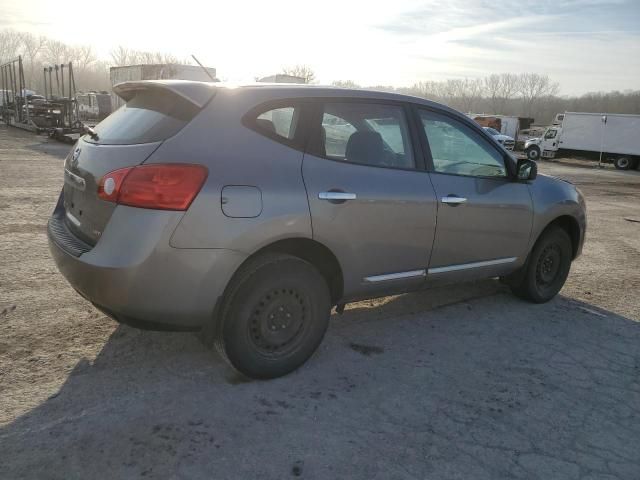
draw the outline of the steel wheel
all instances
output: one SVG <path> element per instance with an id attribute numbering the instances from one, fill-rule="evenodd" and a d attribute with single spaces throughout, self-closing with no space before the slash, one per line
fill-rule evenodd
<path id="1" fill-rule="evenodd" d="M 215 347 L 235 369 L 250 378 L 263 379 L 279 377 L 299 368 L 314 353 L 321 341 L 327 328 L 331 309 L 331 300 L 328 287 L 324 278 L 313 265 L 299 258 L 284 254 L 270 253 L 252 259 L 240 268 L 232 280 L 225 295 L 215 335 Z"/>
<path id="2" fill-rule="evenodd" d="M 529 255 L 528 261 L 520 271 L 514 273 L 505 280 L 515 294 L 524 299 L 537 303 L 543 303 L 552 299 L 562 288 L 567 278 L 570 269 L 572 258 L 572 246 L 570 237 L 564 229 L 552 225 L 540 237 Z"/>
<path id="3" fill-rule="evenodd" d="M 529 160 L 533 160 L 534 161 L 539 159 L 541 153 L 540 150 L 541 149 L 537 146 L 532 146 L 528 148 L 526 153 Z"/>
<path id="4" fill-rule="evenodd" d="M 257 307 L 254 311 L 248 326 L 250 340 L 256 349 L 266 356 L 275 357 L 286 355 L 288 351 L 296 348 L 296 344 L 303 337 L 304 329 L 309 327 L 308 302 L 302 294 L 296 290 L 283 288 L 271 291 L 260 299 Z"/>
<path id="5" fill-rule="evenodd" d="M 538 260 L 536 268 L 536 279 L 537 283 L 540 288 L 547 288 L 554 282 L 559 272 L 562 258 L 562 253 L 560 247 L 556 244 L 548 244 L 543 250 Z"/>
<path id="6" fill-rule="evenodd" d="M 614 166 L 618 169 L 622 170 L 626 170 L 630 169 L 631 165 L 631 160 L 627 157 L 617 157 L 614 161 Z"/>

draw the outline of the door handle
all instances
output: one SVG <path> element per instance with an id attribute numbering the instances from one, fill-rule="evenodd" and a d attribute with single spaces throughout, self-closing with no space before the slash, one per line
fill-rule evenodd
<path id="1" fill-rule="evenodd" d="M 339 202 L 341 203 L 348 200 L 355 200 L 357 197 L 355 193 L 342 192 L 336 191 L 328 191 L 324 192 L 320 192 L 317 197 L 322 200 L 326 200 L 334 202 Z"/>
<path id="2" fill-rule="evenodd" d="M 467 198 L 456 196 L 458 195 L 450 195 L 446 196 L 441 199 L 442 202 L 451 206 L 457 206 L 466 202 Z"/>

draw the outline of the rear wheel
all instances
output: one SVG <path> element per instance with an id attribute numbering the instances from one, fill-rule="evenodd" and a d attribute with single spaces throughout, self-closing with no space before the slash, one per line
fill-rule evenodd
<path id="1" fill-rule="evenodd" d="M 572 258 L 572 247 L 570 238 L 566 231 L 559 227 L 552 227 L 543 233 L 535 245 L 523 270 L 506 279 L 506 283 L 510 286 L 516 296 L 535 303 L 543 303 L 552 299 L 563 287 L 570 269 Z"/>
<path id="2" fill-rule="evenodd" d="M 532 145 L 527 148 L 525 152 L 527 156 L 528 159 L 531 160 L 535 161 L 539 159 L 541 155 L 541 151 L 539 146 L 535 145 Z"/>
<path id="3" fill-rule="evenodd" d="M 275 378 L 287 374 L 301 366 L 313 353 L 321 342 L 327 328 L 331 306 L 329 290 L 323 277 L 311 264 L 297 257 L 279 254 L 268 254 L 252 260 L 237 273 L 231 283 L 223 303 L 215 340 L 216 348 L 233 367 L 246 376 L 257 379 Z"/>
<path id="4" fill-rule="evenodd" d="M 616 157 L 613 161 L 613 163 L 616 169 L 623 170 L 628 170 L 632 168 L 634 168 L 633 165 L 633 161 L 630 157 L 626 157 L 622 156 L 623 157 Z"/>

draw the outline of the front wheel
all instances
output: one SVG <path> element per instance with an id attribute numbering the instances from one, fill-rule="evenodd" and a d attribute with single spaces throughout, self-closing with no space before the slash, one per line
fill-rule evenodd
<path id="1" fill-rule="evenodd" d="M 300 367 L 314 352 L 320 344 L 328 325 L 331 306 L 329 290 L 325 280 L 315 267 L 300 258 L 281 254 L 269 254 L 258 257 L 242 267 L 230 284 L 222 306 L 215 342 L 217 350 L 235 369 L 248 377 L 256 379 L 267 379 L 282 376 Z"/>
<path id="2" fill-rule="evenodd" d="M 539 159 L 541 155 L 541 151 L 539 146 L 535 145 L 531 145 L 533 146 L 528 147 L 525 152 L 529 160 L 535 161 Z"/>
<path id="3" fill-rule="evenodd" d="M 552 299 L 563 287 L 568 275 L 572 260 L 572 244 L 569 236 L 564 229 L 557 227 L 551 227 L 541 235 L 531 252 L 528 260 L 522 271 L 513 275 L 507 282 L 516 296 L 535 303 L 544 303 Z"/>

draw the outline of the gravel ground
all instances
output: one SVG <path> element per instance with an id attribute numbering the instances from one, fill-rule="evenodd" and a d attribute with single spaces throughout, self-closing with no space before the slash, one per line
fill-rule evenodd
<path id="1" fill-rule="evenodd" d="M 307 365 L 287 377 L 267 382 L 246 382 L 200 344 L 195 334 L 147 332 L 121 326 L 96 311 L 67 285 L 49 257 L 44 226 L 61 187 L 62 159 L 70 147 L 0 125 L 0 474 L 0 478 L 94 479 L 101 478 L 235 478 L 470 479 L 640 478 L 640 222 L 640 173 L 588 168 L 569 162 L 540 163 L 540 170 L 576 182 L 588 198 L 589 230 L 583 256 L 576 263 L 561 295 L 546 305 L 533 305 L 517 300 L 493 280 L 349 305 L 344 315 L 334 316 L 324 343 Z"/>

